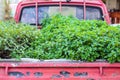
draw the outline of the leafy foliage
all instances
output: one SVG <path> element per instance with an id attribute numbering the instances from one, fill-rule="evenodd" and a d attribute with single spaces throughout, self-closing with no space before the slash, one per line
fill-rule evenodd
<path id="1" fill-rule="evenodd" d="M 19 24 L 12 23 L 12 24 L 9 23 L 8 25 L 4 23 L 5 24 L 1 23 L 0 25 L 5 26 L 7 27 L 0 27 L 2 31 L 0 31 L 0 49 L 2 50 L 6 50 L 10 51 L 11 58 L 12 57 L 19 57 L 43 59 L 56 59 L 63 58 L 75 60 L 90 61 L 94 61 L 97 59 L 104 59 L 110 62 L 110 63 L 119 62 L 120 62 L 120 27 L 113 27 L 106 24 L 105 22 L 101 21 L 95 21 L 97 20 L 89 21 L 90 20 L 85 21 L 81 21 L 77 19 L 70 16 L 69 17 L 60 15 L 55 15 L 48 19 L 43 20 L 42 27 L 44 27 L 40 30 L 36 30 L 27 25 Z"/>
<path id="2" fill-rule="evenodd" d="M 24 55 L 25 48 L 26 50 L 29 46 L 30 48 L 30 43 L 34 41 L 40 34 L 38 32 L 40 31 L 38 31 L 34 28 L 28 25 L 22 24 L 17 24 L 14 22 L 8 21 L 4 21 L 6 22 L 0 22 L 0 57 L 3 58 L 17 57 L 16 54 L 21 54 L 23 53 Z"/>
<path id="3" fill-rule="evenodd" d="M 113 27 L 106 24 L 105 22 L 101 21 L 81 21 L 75 18 L 69 16 L 69 17 L 64 16 L 60 15 L 56 15 L 56 16 L 51 17 L 53 18 L 45 19 L 43 22 L 43 30 L 42 28 L 41 33 L 42 35 L 38 39 L 31 43 L 31 47 L 25 52 L 27 53 L 21 56 L 26 57 L 28 57 L 42 59 L 51 59 L 55 58 L 56 59 L 60 58 L 64 58 L 76 60 L 90 61 L 94 61 L 97 59 L 105 59 L 112 63 L 115 62 L 120 62 L 120 28 L 118 27 Z"/>

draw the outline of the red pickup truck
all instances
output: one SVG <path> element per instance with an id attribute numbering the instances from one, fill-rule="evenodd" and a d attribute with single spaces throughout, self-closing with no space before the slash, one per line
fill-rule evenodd
<path id="1" fill-rule="evenodd" d="M 30 59 L 21 59 L 21 61 L 8 60 L 4 60 L 0 62 L 0 72 L 1 70 L 0 76 L 0 80 L 120 80 L 120 63 L 116 63 L 112 64 L 108 63 L 105 61 L 88 62 L 76 61 L 59 59 L 57 60 L 43 60 L 45 61 Z M 41 24 L 41 20 L 45 18 L 55 14 L 60 13 L 66 16 L 71 15 L 79 19 L 80 20 L 103 20 L 110 24 L 110 20 L 106 7 L 101 0 L 23 0 L 18 4 L 15 16 L 15 21 L 33 25 L 40 26 Z"/>

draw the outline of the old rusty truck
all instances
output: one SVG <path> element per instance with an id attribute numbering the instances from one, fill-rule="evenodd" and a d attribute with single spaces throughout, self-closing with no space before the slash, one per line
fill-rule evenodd
<path id="1" fill-rule="evenodd" d="M 25 59 L 21 59 L 21 61 L 15 61 L 11 59 L 12 60 L 2 60 L 0 63 L 0 80 L 120 80 L 120 63 L 115 63 L 111 64 L 105 61 L 88 62 L 76 61 L 60 59 L 52 60 L 45 60 Z M 23 0 L 18 4 L 14 18 L 17 23 L 20 22 L 37 26 L 39 28 L 41 28 L 41 21 L 48 16 L 50 16 L 59 12 L 64 15 L 66 16 L 70 15 L 74 16 L 80 20 L 102 20 L 107 22 L 105 23 L 111 24 L 109 15 L 105 5 L 104 4 L 101 0 Z"/>

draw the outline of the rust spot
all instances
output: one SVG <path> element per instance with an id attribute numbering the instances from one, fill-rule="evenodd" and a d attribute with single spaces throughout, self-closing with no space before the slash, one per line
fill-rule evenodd
<path id="1" fill-rule="evenodd" d="M 115 77 L 120 75 L 117 71 L 116 73 L 113 73 L 112 76 Z"/>
<path id="2" fill-rule="evenodd" d="M 13 76 L 17 78 L 20 78 L 24 76 L 24 74 L 20 72 L 8 72 L 9 77 L 10 76 Z"/>
<path id="3" fill-rule="evenodd" d="M 67 78 L 70 77 L 70 72 L 66 71 L 60 71 L 60 75 L 61 75 Z"/>
<path id="4" fill-rule="evenodd" d="M 55 74 L 51 76 L 53 77 L 51 78 L 61 78 L 63 76 L 56 74 Z"/>
<path id="5" fill-rule="evenodd" d="M 74 73 L 75 78 L 76 77 L 80 77 L 78 76 L 83 77 L 88 76 L 88 73 L 86 72 L 78 72 Z"/>
<path id="6" fill-rule="evenodd" d="M 39 72 L 35 72 L 34 75 L 35 77 L 39 77 L 43 76 L 43 73 Z"/>
<path id="7" fill-rule="evenodd" d="M 86 79 L 89 80 L 94 80 L 96 79 L 90 78 Z"/>

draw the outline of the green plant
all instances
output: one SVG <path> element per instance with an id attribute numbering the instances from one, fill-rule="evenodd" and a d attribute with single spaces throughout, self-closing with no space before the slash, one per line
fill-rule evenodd
<path id="1" fill-rule="evenodd" d="M 97 59 L 104 59 L 111 63 L 118 62 L 120 62 L 120 26 L 114 27 L 107 25 L 105 22 L 101 21 L 97 21 L 95 20 L 91 21 L 87 20 L 85 21 L 83 20 L 81 21 L 73 17 L 69 16 L 63 16 L 59 14 L 60 15 L 56 15 L 42 21 L 43 28 L 41 30 L 37 30 L 34 28 L 28 25 L 20 24 L 15 24 L 17 23 L 6 21 L 8 22 L 0 22 L 0 56 L 3 56 L 0 58 L 10 58 L 8 57 L 17 58 L 22 58 L 20 57 L 28 58 L 47 59 L 57 59 L 62 58 L 75 60 L 79 60 L 92 62 L 96 60 Z"/>
<path id="2" fill-rule="evenodd" d="M 14 22 L 8 21 L 4 21 L 6 22 L 0 22 L 0 53 L 1 57 L 0 55 L 1 58 L 5 58 L 16 57 L 17 53 L 18 55 L 20 54 L 24 54 L 25 48 L 26 50 L 29 46 L 30 48 L 30 43 L 34 41 L 37 37 L 39 34 L 40 36 L 39 31 L 32 27 L 28 25 L 22 24 L 17 24 Z"/>
<path id="3" fill-rule="evenodd" d="M 115 62 L 119 62 L 120 50 L 120 28 L 118 27 L 116 27 L 108 26 L 105 22 L 101 21 L 80 21 L 77 19 L 72 17 L 68 17 L 60 15 L 56 15 L 48 19 L 43 20 L 43 29 L 41 30 L 41 34 L 40 38 L 36 39 L 35 41 L 31 43 L 31 47 L 26 50 L 26 54 L 21 55 L 24 57 L 28 57 L 42 59 L 51 59 L 55 58 L 56 59 L 60 58 L 64 58 L 76 60 L 90 61 L 94 61 L 97 59 L 105 59 L 112 63 Z M 114 54 L 114 58 L 113 56 Z"/>

